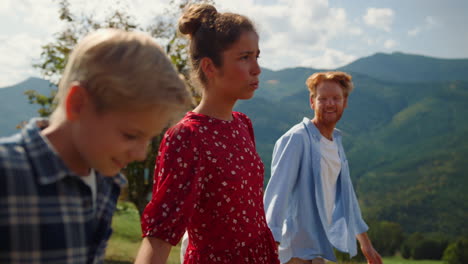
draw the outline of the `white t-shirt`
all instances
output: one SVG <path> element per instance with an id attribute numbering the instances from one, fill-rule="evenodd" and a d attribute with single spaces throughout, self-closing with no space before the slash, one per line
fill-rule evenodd
<path id="1" fill-rule="evenodd" d="M 84 183 L 90 187 L 92 193 L 92 197 L 93 209 L 95 210 L 96 205 L 97 189 L 95 169 L 91 169 L 89 175 L 80 177 Z"/>
<path id="2" fill-rule="evenodd" d="M 336 185 L 337 179 L 341 170 L 341 162 L 338 151 L 338 147 L 335 141 L 331 141 L 326 138 L 322 136 L 320 142 L 321 164 L 321 175 L 323 188 L 325 208 L 327 217 L 328 224 L 330 225 L 332 221 L 332 216 L 334 208 L 335 203 L 336 191 Z"/>
<path id="3" fill-rule="evenodd" d="M 93 209 L 95 210 L 96 205 L 97 193 L 96 175 L 94 169 L 91 169 L 89 174 L 86 176 L 81 176 L 82 181 L 90 187 L 92 193 L 92 197 Z M 60 156 L 59 155 L 55 148 L 51 143 L 45 135 L 40 134 L 42 138 L 54 153 L 58 156 Z"/>

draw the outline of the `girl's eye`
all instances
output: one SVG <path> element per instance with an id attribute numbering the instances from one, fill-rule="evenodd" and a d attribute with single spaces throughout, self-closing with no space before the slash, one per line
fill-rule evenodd
<path id="1" fill-rule="evenodd" d="M 131 134 L 125 133 L 123 133 L 123 136 L 128 140 L 133 140 L 137 139 L 137 136 Z"/>

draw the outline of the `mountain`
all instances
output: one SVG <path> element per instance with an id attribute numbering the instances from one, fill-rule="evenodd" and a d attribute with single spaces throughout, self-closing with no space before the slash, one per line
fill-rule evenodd
<path id="1" fill-rule="evenodd" d="M 351 93 L 348 106 L 338 127 L 343 133 L 343 138 L 355 187 L 366 219 L 391 221 L 400 223 L 406 232 L 437 232 L 452 236 L 461 235 L 468 235 L 468 228 L 462 219 L 468 219 L 468 166 L 465 160 L 468 155 L 468 127 L 466 102 L 468 102 L 468 81 L 460 80 L 441 70 L 437 80 L 428 80 L 427 76 L 409 75 L 411 79 L 392 81 L 372 72 L 367 74 L 347 71 L 352 73 L 355 90 Z M 267 183 L 270 172 L 271 154 L 275 141 L 293 125 L 301 121 L 303 116 L 313 117 L 313 114 L 309 106 L 309 94 L 304 84 L 308 73 L 314 73 L 314 69 L 297 68 L 281 71 L 277 74 L 269 72 L 270 78 L 278 81 L 274 91 L 261 91 L 273 88 L 260 82 L 260 89 L 253 99 L 239 102 L 236 109 L 245 113 L 252 119 L 256 135 L 257 148 L 265 164 Z M 421 62 L 421 56 L 406 55 L 399 53 L 387 55 L 390 61 L 406 61 L 405 68 L 416 68 Z M 464 60 L 443 60 L 428 58 L 427 63 L 434 62 L 434 69 L 445 63 L 451 72 L 459 72 L 468 71 L 468 66 L 457 70 L 454 65 Z M 281 99 L 264 96 L 269 93 L 276 94 Z M 290 94 L 301 82 L 303 87 L 294 93 Z M 361 64 L 370 68 L 375 61 L 371 59 L 369 65 Z M 287 73 L 288 80 L 282 78 Z"/>
<path id="2" fill-rule="evenodd" d="M 410 231 L 430 232 L 435 231 L 448 234 L 468 234 L 468 227 L 459 220 L 468 218 L 468 179 L 465 174 L 468 169 L 464 158 L 468 155 L 468 144 L 466 137 L 468 130 L 466 102 L 468 102 L 468 82 L 453 81 L 438 84 L 422 83 L 412 87 L 415 96 L 411 96 L 405 88 L 396 89 L 401 94 L 392 99 L 400 101 L 406 100 L 407 104 L 403 104 L 392 113 L 387 121 L 376 126 L 370 126 L 368 130 L 355 133 L 355 137 L 348 136 L 348 156 L 360 196 L 366 213 L 376 218 L 397 222 Z M 349 117 L 342 122 L 354 122 Z M 358 109 L 363 107 L 354 106 Z"/>
<path id="3" fill-rule="evenodd" d="M 0 120 L 0 136 L 7 136 L 19 131 L 15 128 L 22 122 L 30 120 L 29 119 L 38 115 L 37 111 L 40 106 L 29 104 L 28 99 L 24 92 L 28 90 L 35 90 L 40 93 L 46 95 L 50 94 L 51 88 L 48 81 L 37 78 L 30 78 L 18 84 L 0 89 L 0 112 L 3 116 Z"/>
<path id="4" fill-rule="evenodd" d="M 286 96 L 290 96 L 304 89 L 304 81 L 307 77 L 320 70 L 308 68 L 300 67 L 274 71 L 267 69 L 262 68 L 262 72 L 259 78 L 261 85 L 261 89 L 257 92 L 256 96 L 264 98 L 271 101 L 277 101 Z"/>
<path id="5" fill-rule="evenodd" d="M 370 76 L 377 80 L 401 83 L 428 82 L 438 82 L 460 80 L 468 81 L 468 59 L 442 59 L 396 52 L 391 54 L 377 53 L 371 56 L 359 59 L 345 66 L 336 69 L 336 70 L 348 72 L 355 76 L 356 74 Z M 274 71 L 263 68 L 260 77 L 261 89 L 257 92 L 256 97 L 261 97 L 273 101 L 277 101 L 286 96 L 290 96 L 304 89 L 306 79 L 315 72 L 324 71 L 323 69 L 316 69 L 301 67 L 297 67 Z"/>
<path id="6" fill-rule="evenodd" d="M 386 80 L 396 82 L 433 82 L 444 81 L 463 80 L 468 81 L 468 59 L 442 59 L 429 57 L 418 55 L 413 55 L 397 52 L 390 54 L 378 53 L 371 56 L 359 59 L 337 70 L 348 72 L 365 74 L 381 80 Z"/>

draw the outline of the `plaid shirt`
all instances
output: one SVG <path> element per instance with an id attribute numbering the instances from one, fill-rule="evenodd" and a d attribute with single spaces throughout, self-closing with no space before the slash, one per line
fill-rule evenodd
<path id="1" fill-rule="evenodd" d="M 125 178 L 120 174 L 114 177 L 105 177 L 96 172 L 97 195 L 95 209 L 93 205 L 91 189 L 76 174 L 69 170 L 61 159 L 42 138 L 38 125 L 46 124 L 47 120 L 32 119 L 21 132 L 11 137 L 0 139 L 0 263 L 102 263 L 107 242 L 112 232 L 111 225 L 112 217 L 120 191 L 120 186 L 126 182 Z"/>

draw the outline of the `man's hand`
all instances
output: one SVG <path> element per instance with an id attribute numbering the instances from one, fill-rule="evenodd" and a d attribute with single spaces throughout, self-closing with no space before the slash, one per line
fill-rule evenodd
<path id="1" fill-rule="evenodd" d="M 367 263 L 370 264 L 381 264 L 383 263 L 381 257 L 377 251 L 371 245 L 365 247 L 361 246 L 361 249 L 367 260 Z"/>
<path id="2" fill-rule="evenodd" d="M 362 251 L 367 260 L 367 264 L 383 264 L 382 259 L 378 252 L 374 249 L 370 240 L 365 231 L 364 233 L 358 234 L 357 237 L 360 243 Z"/>

